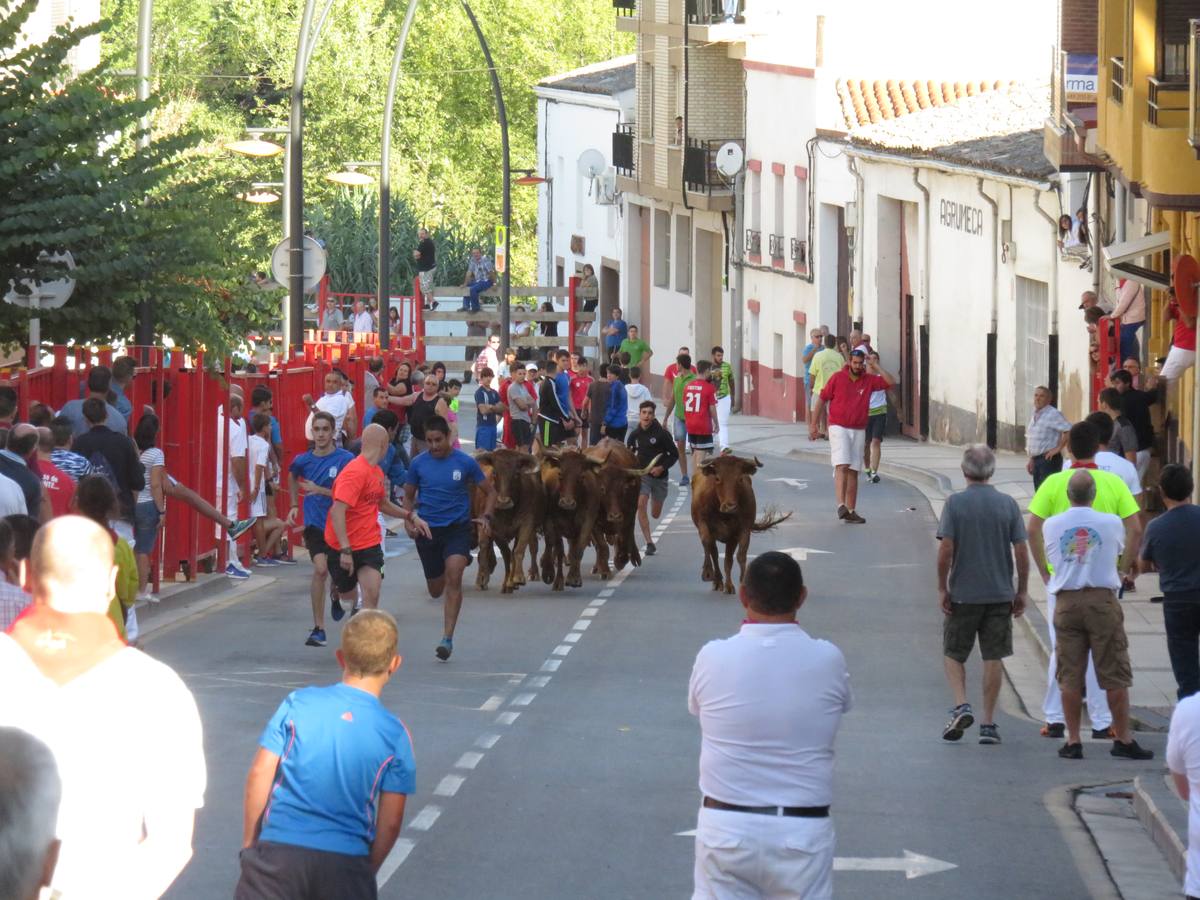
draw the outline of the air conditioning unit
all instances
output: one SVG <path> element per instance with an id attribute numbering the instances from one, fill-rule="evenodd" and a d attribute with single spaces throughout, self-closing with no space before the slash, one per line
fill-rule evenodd
<path id="1" fill-rule="evenodd" d="M 616 176 L 615 170 L 610 169 L 595 178 L 594 184 L 595 190 L 595 201 L 597 205 L 606 206 L 615 205 L 617 199 Z"/>

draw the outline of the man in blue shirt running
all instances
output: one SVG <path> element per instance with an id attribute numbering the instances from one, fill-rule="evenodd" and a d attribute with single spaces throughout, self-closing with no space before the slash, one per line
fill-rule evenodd
<path id="1" fill-rule="evenodd" d="M 335 418 L 330 413 L 319 411 L 313 415 L 312 426 L 314 449 L 294 458 L 289 468 L 290 509 L 286 521 L 289 528 L 295 525 L 299 506 L 300 490 L 304 492 L 303 508 L 304 542 L 313 565 L 310 593 L 313 616 L 313 627 L 306 642 L 307 646 L 325 647 L 324 602 L 327 591 L 326 582 L 328 574 L 327 559 L 328 547 L 324 539 L 326 522 L 332 503 L 332 486 L 338 474 L 355 457 L 350 452 L 337 448 L 334 443 Z M 340 621 L 344 613 L 340 602 L 334 601 L 333 618 Z"/>
<path id="2" fill-rule="evenodd" d="M 425 424 L 427 452 L 414 458 L 406 476 L 404 506 L 411 514 L 415 510 L 430 529 L 431 538 L 422 538 L 408 527 L 409 536 L 414 538 L 431 597 L 438 599 L 445 591 L 444 614 L 444 635 L 435 652 L 438 659 L 448 661 L 453 649 L 453 637 L 463 598 L 462 580 L 475 540 L 471 513 L 475 490 L 484 491 L 484 511 L 478 522 L 481 540 L 490 540 L 490 524 L 497 497 L 493 487 L 474 458 L 451 447 L 448 422 L 440 416 L 431 416 Z"/>
<path id="3" fill-rule="evenodd" d="M 364 610 L 346 625 L 336 657 L 344 673 L 340 684 L 303 688 L 288 695 L 264 730 L 246 782 L 241 876 L 235 891 L 235 900 L 270 900 L 281 896 L 294 900 L 376 900 L 376 874 L 399 836 L 407 797 L 416 790 L 412 742 L 404 724 L 381 704 L 379 694 L 400 666 L 397 625 L 389 614 L 376 610 Z"/>

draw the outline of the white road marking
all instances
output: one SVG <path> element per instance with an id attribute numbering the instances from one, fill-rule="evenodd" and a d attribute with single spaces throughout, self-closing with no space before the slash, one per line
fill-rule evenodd
<path id="1" fill-rule="evenodd" d="M 583 635 L 579 632 L 572 631 L 565 635 L 563 639 L 565 643 L 573 644 L 578 643 L 582 636 Z"/>
<path id="2" fill-rule="evenodd" d="M 610 587 L 604 589 L 599 592 L 597 596 L 600 598 L 607 598 L 612 596 L 615 592 L 615 588 Z"/>
<path id="3" fill-rule="evenodd" d="M 597 613 L 598 610 L 594 608 L 588 607 L 583 610 L 579 615 L 586 617 L 594 617 Z"/>
<path id="4" fill-rule="evenodd" d="M 568 644 L 562 644 L 554 649 L 553 654 L 557 656 L 561 656 L 565 657 L 572 650 L 572 646 Z"/>
<path id="5" fill-rule="evenodd" d="M 531 702 L 535 699 L 537 693 L 522 693 L 513 698 L 510 705 L 517 706 L 529 706 Z"/>
<path id="6" fill-rule="evenodd" d="M 592 601 L 589 606 L 593 608 L 598 608 L 603 606 L 607 602 L 607 598 L 603 597 L 598 597 Z"/>
<path id="7" fill-rule="evenodd" d="M 806 490 L 808 486 L 808 481 L 804 479 L 786 478 L 770 478 L 768 482 L 783 482 L 799 490 Z"/>
<path id="8" fill-rule="evenodd" d="M 483 754 L 478 752 L 469 751 L 462 754 L 456 763 L 454 768 L 474 770 L 478 764 L 483 758 Z"/>
<path id="9" fill-rule="evenodd" d="M 440 815 L 442 811 L 440 807 L 433 805 L 427 805 L 418 813 L 408 825 L 410 829 L 418 831 L 428 831 L 434 824 Z"/>
<path id="10" fill-rule="evenodd" d="M 500 740 L 501 736 L 500 734 L 491 733 L 482 735 L 476 740 L 475 745 L 485 749 L 491 749 Z"/>
<path id="11" fill-rule="evenodd" d="M 500 708 L 503 704 L 505 699 L 503 695 L 493 695 L 479 707 L 479 711 L 491 712 Z"/>
<path id="12" fill-rule="evenodd" d="M 520 684 L 524 678 L 524 673 L 515 673 L 509 677 L 508 682 L 510 686 L 516 686 Z"/>
<path id="13" fill-rule="evenodd" d="M 807 561 L 809 555 L 832 555 L 831 552 L 809 547 L 794 547 L 790 548 L 785 548 L 780 551 L 789 555 L 799 562 Z"/>
<path id="14" fill-rule="evenodd" d="M 697 833 L 696 829 L 692 829 L 675 833 L 675 836 L 695 837 Z"/>
<path id="15" fill-rule="evenodd" d="M 384 887 L 388 881 L 405 861 L 415 846 L 415 842 L 407 838 L 399 838 L 381 866 L 376 876 L 378 889 Z"/>
<path id="16" fill-rule="evenodd" d="M 573 627 L 573 630 L 580 631 L 586 631 L 590 627 L 591 621 L 586 619 L 579 619 Z"/>
<path id="17" fill-rule="evenodd" d="M 501 725 L 512 725 L 521 714 L 518 712 L 507 711 L 497 715 L 496 724 Z"/>
<path id="18" fill-rule="evenodd" d="M 547 675 L 541 676 L 532 676 L 527 679 L 526 686 L 533 688 L 543 688 L 551 681 L 551 676 Z"/>
<path id="19" fill-rule="evenodd" d="M 903 871 L 908 880 L 957 868 L 956 864 L 904 850 L 903 857 L 877 858 L 834 857 L 834 871 Z"/>
<path id="20" fill-rule="evenodd" d="M 561 659 L 547 659 L 541 667 L 541 671 L 554 672 L 560 668 L 562 661 Z"/>
<path id="21" fill-rule="evenodd" d="M 455 775 L 451 774 L 444 777 L 438 784 L 433 792 L 435 796 L 454 797 L 465 781 L 464 776 Z"/>

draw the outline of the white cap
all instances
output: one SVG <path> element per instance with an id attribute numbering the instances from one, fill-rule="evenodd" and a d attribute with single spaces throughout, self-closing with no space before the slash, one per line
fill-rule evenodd
<path id="1" fill-rule="evenodd" d="M 537 371 L 538 367 L 536 363 L 531 362 L 526 364 L 525 369 L 528 371 Z"/>

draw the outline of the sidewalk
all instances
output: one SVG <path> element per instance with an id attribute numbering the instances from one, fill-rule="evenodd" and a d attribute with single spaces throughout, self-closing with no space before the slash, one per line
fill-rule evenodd
<path id="1" fill-rule="evenodd" d="M 1134 675 L 1131 697 L 1132 712 L 1138 726 L 1147 730 L 1166 730 L 1175 702 L 1175 684 L 1168 659 L 1161 604 L 1149 601 L 1160 594 L 1157 574 L 1139 576 L 1136 591 L 1125 595 L 1122 601 Z M 884 440 L 880 472 L 883 478 L 893 477 L 909 483 L 922 492 L 939 518 L 947 494 L 966 488 L 959 466 L 962 448 L 895 437 Z M 729 442 L 745 453 L 773 453 L 824 463 L 830 461 L 827 441 L 809 442 L 805 425 L 782 423 L 760 417 L 736 415 L 730 419 Z M 1036 665 L 1015 655 L 1008 667 L 1010 678 L 1031 718 L 1040 719 L 1045 679 L 1029 678 L 1030 669 L 1045 671 L 1049 661 L 1046 594 L 1040 578 L 1030 576 L 1030 595 L 1034 608 L 1021 620 L 1038 654 Z M 1033 494 L 1032 478 L 1026 473 L 1024 455 L 998 451 L 996 474 L 990 482 L 999 490 L 1015 498 L 1024 512 Z"/>

